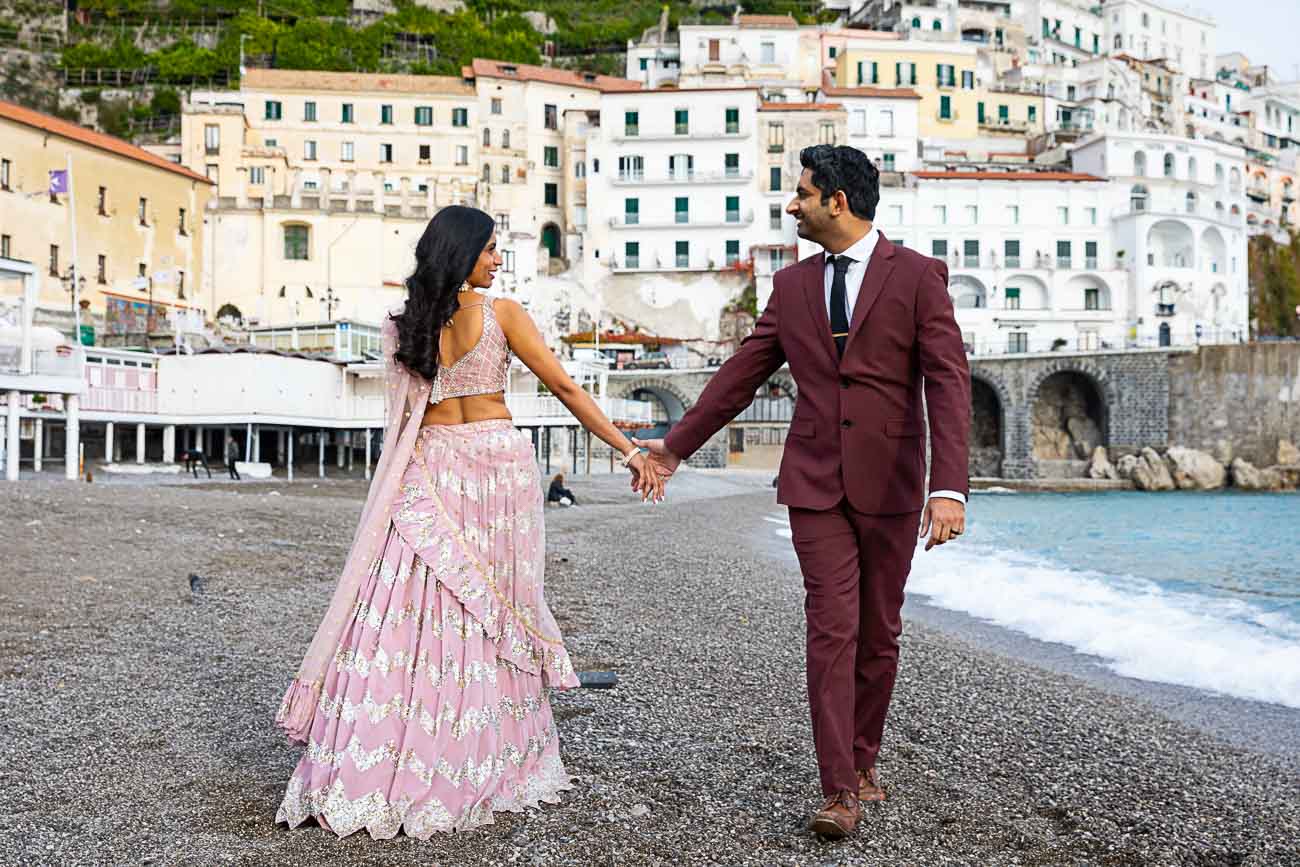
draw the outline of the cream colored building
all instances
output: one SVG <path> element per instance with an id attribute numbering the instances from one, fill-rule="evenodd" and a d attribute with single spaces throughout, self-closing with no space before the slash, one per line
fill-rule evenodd
<path id="1" fill-rule="evenodd" d="M 83 307 L 82 325 L 95 325 L 99 343 L 151 331 L 173 331 L 172 313 L 180 312 L 187 328 L 192 316 L 200 326 L 206 302 L 195 293 L 206 275 L 202 217 L 213 187 L 204 177 L 124 141 L 6 102 L 0 102 L 0 257 L 37 264 L 35 322 L 73 333 L 73 278 Z M 50 194 L 50 172 L 70 169 L 71 193 Z"/>
<path id="2" fill-rule="evenodd" d="M 977 76 L 977 51 L 973 44 L 909 40 L 854 45 L 837 57 L 834 84 L 839 87 L 891 87 L 915 91 L 921 98 L 918 108 L 919 131 L 922 138 L 949 141 L 974 139 L 979 131 L 977 112 L 979 99 Z"/>

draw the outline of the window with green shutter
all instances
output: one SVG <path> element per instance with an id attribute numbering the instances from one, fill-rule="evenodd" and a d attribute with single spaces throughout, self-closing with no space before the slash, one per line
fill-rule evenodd
<path id="1" fill-rule="evenodd" d="M 1067 240 L 1058 240 L 1056 244 L 1057 266 L 1061 268 L 1070 268 L 1072 259 L 1071 252 L 1071 242 Z"/>
<path id="2" fill-rule="evenodd" d="M 634 225 L 639 224 L 639 198 L 625 198 L 625 223 L 629 225 Z"/>
<path id="3" fill-rule="evenodd" d="M 689 241 L 677 241 L 675 245 L 675 251 L 676 267 L 681 268 L 685 268 L 689 267 Z"/>
<path id="4" fill-rule="evenodd" d="M 777 166 L 772 166 L 769 171 L 769 187 L 770 191 L 781 191 L 782 187 L 781 172 L 781 168 Z"/>
<path id="5" fill-rule="evenodd" d="M 468 127 L 468 108 L 453 108 L 452 113 L 452 123 L 453 127 Z"/>
<path id="6" fill-rule="evenodd" d="M 543 153 L 543 163 L 545 167 L 558 167 L 559 163 L 558 158 L 558 148 L 555 146 L 544 146 Z"/>
<path id="7" fill-rule="evenodd" d="M 631 137 L 639 135 L 639 113 L 636 111 L 625 111 L 625 136 Z"/>
<path id="8" fill-rule="evenodd" d="M 1027 109 L 1027 119 L 1030 124 L 1036 122 L 1036 106 L 1030 105 Z"/>
<path id="9" fill-rule="evenodd" d="M 939 119 L 944 120 L 952 120 L 951 98 L 946 95 L 940 97 Z"/>
<path id="10" fill-rule="evenodd" d="M 870 80 L 871 84 L 879 84 L 878 66 L 878 62 L 872 61 L 871 64 L 871 76 Z"/>
<path id="11" fill-rule="evenodd" d="M 284 259 L 291 260 L 306 261 L 309 257 L 309 227 L 305 225 L 287 225 L 283 227 Z"/>
<path id="12" fill-rule="evenodd" d="M 731 223 L 736 223 L 740 221 L 740 200 L 739 196 L 726 196 L 725 203 L 726 222 Z"/>
<path id="13" fill-rule="evenodd" d="M 624 265 L 628 268 L 639 268 L 639 242 L 625 242 L 625 260 Z"/>
<path id="14" fill-rule="evenodd" d="M 1020 309 L 1021 305 L 1020 289 L 1016 287 L 1007 287 L 1004 291 L 1004 305 L 1005 309 Z"/>
<path id="15" fill-rule="evenodd" d="M 1000 123 L 1006 125 L 1009 121 L 1009 106 L 1005 105 L 998 105 L 998 118 Z"/>
<path id="16" fill-rule="evenodd" d="M 740 254 L 740 244 L 739 240 L 727 240 L 725 244 L 726 265 L 733 265 L 739 262 Z"/>
<path id="17" fill-rule="evenodd" d="M 349 124 L 354 122 L 354 105 L 351 103 L 343 103 L 341 107 L 341 122 L 344 123 Z"/>
<path id="18" fill-rule="evenodd" d="M 725 130 L 727 134 L 735 134 L 739 133 L 740 125 L 739 119 L 740 115 L 739 109 L 734 107 L 725 109 Z"/>
<path id="19" fill-rule="evenodd" d="M 689 133 L 689 109 L 676 109 L 674 113 L 675 125 L 674 130 L 676 135 L 685 135 Z"/>
<path id="20" fill-rule="evenodd" d="M 946 259 L 948 250 L 948 244 L 946 239 L 936 239 L 932 241 L 932 257 L 940 259 Z"/>
<path id="21" fill-rule="evenodd" d="M 977 122 L 981 124 L 985 123 L 985 103 L 981 101 L 977 103 Z"/>
<path id="22" fill-rule="evenodd" d="M 856 65 L 857 73 L 857 84 L 861 86 L 864 82 L 864 73 L 865 61 L 858 61 Z"/>
<path id="23" fill-rule="evenodd" d="M 385 104 L 380 106 L 381 110 L 380 123 L 384 125 L 391 125 L 393 122 L 393 106 L 390 104 Z"/>
<path id="24" fill-rule="evenodd" d="M 1004 266 L 1010 268 L 1016 268 L 1020 266 L 1020 244 L 1019 240 L 1005 240 L 1004 245 Z"/>
<path id="25" fill-rule="evenodd" d="M 739 153 L 729 153 L 724 155 L 724 163 L 725 173 L 727 177 L 734 177 L 739 176 L 740 172 L 739 161 Z"/>
<path id="26" fill-rule="evenodd" d="M 689 201 L 688 197 L 675 197 L 675 222 L 680 224 L 689 222 Z"/>
<path id="27" fill-rule="evenodd" d="M 431 126 L 433 122 L 433 111 L 431 106 L 417 106 L 415 109 L 414 121 L 417 126 Z"/>
<path id="28" fill-rule="evenodd" d="M 886 171 L 891 172 L 895 170 L 895 154 L 891 152 L 887 152 L 882 155 L 883 159 L 883 170 Z"/>
<path id="29" fill-rule="evenodd" d="M 548 206 L 558 206 L 558 185 L 554 183 L 545 183 L 543 188 L 544 196 L 544 204 Z"/>

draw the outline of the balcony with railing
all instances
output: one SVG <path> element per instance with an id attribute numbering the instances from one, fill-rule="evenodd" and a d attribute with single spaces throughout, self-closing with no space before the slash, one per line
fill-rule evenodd
<path id="1" fill-rule="evenodd" d="M 698 171 L 667 173 L 659 176 L 648 176 L 643 172 L 622 172 L 612 176 L 610 183 L 615 186 L 625 186 L 642 185 L 646 186 L 688 184 L 721 184 L 749 182 L 754 176 L 753 170 L 732 169 L 728 170 L 707 172 Z"/>
<path id="2" fill-rule="evenodd" d="M 1266 183 L 1252 182 L 1246 186 L 1246 196 L 1250 199 L 1256 202 L 1268 202 L 1270 198 L 1270 194 Z"/>
<path id="3" fill-rule="evenodd" d="M 1029 130 L 1029 121 L 1016 120 L 1008 118 L 996 118 L 987 116 L 978 123 L 981 130 L 995 132 L 1001 132 L 1023 134 Z"/>
<path id="4" fill-rule="evenodd" d="M 742 139 L 750 136 L 750 129 L 743 124 L 725 126 L 721 129 L 714 128 L 710 129 L 698 126 L 693 128 L 688 124 L 674 124 L 672 129 L 656 130 L 647 130 L 639 126 L 626 126 L 611 136 L 613 142 L 695 140 Z"/>
<path id="5" fill-rule="evenodd" d="M 753 210 L 729 210 L 724 213 L 723 219 L 691 217 L 681 211 L 671 219 L 643 219 L 639 213 L 626 213 L 621 216 L 609 217 L 610 228 L 637 228 L 650 229 L 673 228 L 718 228 L 750 226 L 754 220 Z"/>

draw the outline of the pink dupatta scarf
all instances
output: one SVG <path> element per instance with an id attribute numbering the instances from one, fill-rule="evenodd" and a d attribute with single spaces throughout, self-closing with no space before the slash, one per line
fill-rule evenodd
<path id="1" fill-rule="evenodd" d="M 275 720 L 291 740 L 305 744 L 320 697 L 320 691 L 327 668 L 332 662 L 342 636 L 352 618 L 360 589 L 380 554 L 395 508 L 400 508 L 400 486 L 414 450 L 431 389 L 430 381 L 410 372 L 393 358 L 397 345 L 396 325 L 386 317 L 381 330 L 385 373 L 386 426 L 382 449 L 349 555 L 330 603 L 296 675 L 283 698 Z M 532 634 L 533 640 L 543 645 L 560 643 L 559 631 L 550 623 L 554 636 Z M 538 580 L 535 591 L 540 603 L 542 581 Z"/>

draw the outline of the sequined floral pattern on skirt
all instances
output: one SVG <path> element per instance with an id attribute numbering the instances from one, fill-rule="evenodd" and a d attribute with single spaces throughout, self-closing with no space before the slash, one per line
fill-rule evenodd
<path id="1" fill-rule="evenodd" d="M 571 688 L 579 684 L 543 595 L 544 544 L 541 485 L 530 441 L 507 420 L 423 428 L 402 482 L 383 550 L 368 573 L 321 688 L 304 755 L 293 774 L 276 818 L 294 827 L 312 816 L 342 837 L 364 828 L 375 838 L 393 837 L 399 829 L 417 838 L 491 823 L 493 811 L 521 809 L 556 800 L 571 782 L 560 761 L 556 728 L 545 692 L 547 686 Z"/>

